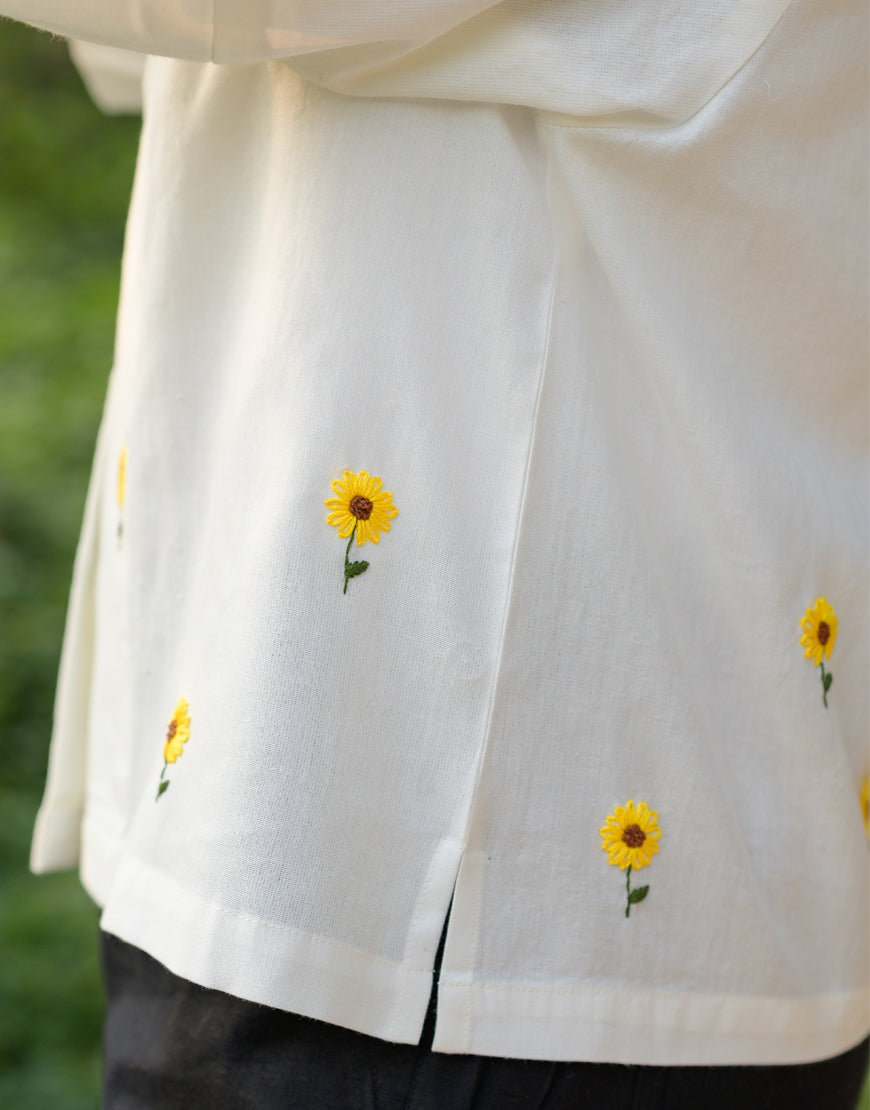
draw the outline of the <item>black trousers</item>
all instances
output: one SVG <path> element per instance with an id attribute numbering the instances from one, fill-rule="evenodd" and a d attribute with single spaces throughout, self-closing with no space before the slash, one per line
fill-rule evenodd
<path id="1" fill-rule="evenodd" d="M 419 1045 L 396 1045 L 335 1026 L 244 1001 L 180 979 L 143 952 L 105 933 L 101 945 L 107 1007 L 104 1041 L 104 1110 L 569 1110 L 856 1110 L 868 1062 L 868 1041 L 837 1057 L 817 1063 L 770 1067 L 660 1067 L 532 1061 L 433 1053 L 431 1047 L 435 1018 L 435 990 Z"/>

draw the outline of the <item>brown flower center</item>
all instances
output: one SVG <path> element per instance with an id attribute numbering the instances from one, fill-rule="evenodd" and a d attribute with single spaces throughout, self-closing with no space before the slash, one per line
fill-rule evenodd
<path id="1" fill-rule="evenodd" d="M 178 723 L 176 719 L 173 719 L 170 723 L 167 732 L 167 741 L 171 741 L 175 737 L 178 730 Z"/>
<path id="2" fill-rule="evenodd" d="M 371 500 L 361 495 L 356 495 L 351 500 L 349 504 L 349 510 L 352 515 L 360 520 L 368 520 L 373 510 L 373 504 Z"/>
<path id="3" fill-rule="evenodd" d="M 642 846 L 646 839 L 646 835 L 639 825 L 635 823 L 626 827 L 622 835 L 622 840 L 626 843 L 629 848 L 638 848 Z"/>
<path id="4" fill-rule="evenodd" d="M 827 643 L 830 637 L 831 629 L 827 622 L 821 621 L 818 626 L 817 634 L 818 642 L 824 647 Z"/>

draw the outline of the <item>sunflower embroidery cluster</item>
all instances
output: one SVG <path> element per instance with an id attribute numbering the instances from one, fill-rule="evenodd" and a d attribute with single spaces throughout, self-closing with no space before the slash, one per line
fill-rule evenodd
<path id="1" fill-rule="evenodd" d="M 823 693 L 823 705 L 828 708 L 827 696 L 833 681 L 833 675 L 825 669 L 825 660 L 830 660 L 837 637 L 838 621 L 834 609 L 824 597 L 820 597 L 807 610 L 800 624 L 804 632 L 799 641 L 805 649 L 805 657 L 820 667 L 820 674 Z"/>
<path id="2" fill-rule="evenodd" d="M 365 470 L 355 473 L 345 470 L 342 479 L 333 481 L 332 488 L 336 496 L 325 501 L 326 506 L 331 510 L 327 517 L 327 524 L 338 527 L 338 533 L 341 538 L 349 537 L 345 552 L 343 593 L 347 594 L 348 581 L 366 572 L 370 564 L 364 560 L 354 561 L 349 558 L 351 546 L 355 537 L 358 546 L 362 546 L 367 540 L 378 545 L 381 531 L 386 532 L 390 530 L 390 520 L 399 512 L 392 502 L 392 494 L 382 489 L 381 477 L 371 476 Z"/>
<path id="3" fill-rule="evenodd" d="M 335 496 L 324 501 L 328 509 L 327 524 L 337 527 L 340 538 L 348 538 L 344 561 L 344 595 L 351 580 L 369 569 L 369 561 L 349 559 L 354 537 L 359 547 L 367 541 L 378 544 L 381 532 L 390 531 L 390 520 L 399 513 L 392 501 L 392 494 L 382 488 L 382 479 L 363 470 L 356 473 L 345 470 L 342 479 L 331 482 Z M 617 806 L 601 828 L 602 847 L 608 854 L 610 864 L 626 872 L 626 919 L 630 916 L 631 907 L 645 900 L 649 892 L 649 884 L 631 889 L 631 873 L 648 865 L 659 849 L 660 831 L 657 814 L 642 801 L 637 805 L 629 799 L 624 806 Z M 823 596 L 807 609 L 801 624 L 803 633 L 800 639 L 806 658 L 820 667 L 824 707 L 834 677 L 825 668 L 825 659 L 830 660 L 836 640 L 838 624 L 835 611 Z M 165 775 L 169 765 L 176 762 L 190 736 L 190 721 L 188 700 L 179 698 L 168 726 L 164 748 L 164 763 L 155 800 L 159 800 L 170 784 Z M 126 444 L 121 451 L 118 464 L 117 497 L 119 512 L 118 537 L 122 536 L 122 512 L 124 505 L 126 477 Z M 861 806 L 866 828 L 870 834 L 869 806 L 870 782 L 865 778 L 861 794 Z"/>
<path id="4" fill-rule="evenodd" d="M 164 746 L 164 765 L 161 773 L 155 801 L 159 800 L 171 783 L 164 777 L 170 763 L 174 764 L 183 753 L 183 745 L 190 739 L 190 731 L 191 719 L 188 712 L 189 708 L 188 700 L 179 698 L 169 723 Z"/>
<path id="5" fill-rule="evenodd" d="M 632 799 L 623 806 L 617 806 L 600 830 L 603 848 L 608 854 L 610 864 L 626 871 L 626 900 L 625 917 L 629 918 L 631 908 L 645 899 L 649 892 L 649 884 L 631 890 L 630 880 L 632 871 L 647 866 L 659 849 L 660 829 L 658 825 L 658 814 L 650 809 L 644 801 L 636 806 Z"/>

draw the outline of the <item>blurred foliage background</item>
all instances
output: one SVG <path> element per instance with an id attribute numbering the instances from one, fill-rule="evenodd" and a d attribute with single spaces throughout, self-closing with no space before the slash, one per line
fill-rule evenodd
<path id="1" fill-rule="evenodd" d="M 106 381 L 111 364 L 123 234 L 140 123 L 137 118 L 105 118 L 90 101 L 61 40 L 0 19 L 0 828 L 0 1107 L 10 1110 L 93 1110 L 99 1105 L 101 1000 L 96 947 L 97 912 L 72 873 L 35 878 L 27 873 L 29 842 L 44 779 L 55 682 L 71 568 Z"/>
<path id="2" fill-rule="evenodd" d="M 99 1105 L 101 996 L 97 964 L 97 912 L 72 873 L 35 878 L 27 872 L 29 842 L 44 780 L 56 675 L 71 568 L 106 381 L 111 364 L 124 222 L 132 183 L 139 119 L 104 117 L 90 101 L 70 61 L 65 42 L 0 19 L 0 675 L 0 1107 L 12 1110 L 93 1110 Z M 866 1087 L 861 1110 L 870 1110 Z"/>

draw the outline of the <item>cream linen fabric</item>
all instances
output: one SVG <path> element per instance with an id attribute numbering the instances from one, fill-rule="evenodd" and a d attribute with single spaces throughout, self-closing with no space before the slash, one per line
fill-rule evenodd
<path id="1" fill-rule="evenodd" d="M 128 231 L 116 358 L 75 570 L 47 789 L 32 849 L 36 871 L 80 864 L 107 928 L 195 982 L 400 1042 L 419 1038 L 439 933 L 453 895 L 434 1041 L 437 1051 L 654 1064 L 791 1063 L 841 1052 L 867 1034 L 867 847 L 858 798 L 868 762 L 865 20 L 859 2 L 500 3 L 0 0 L 0 10 L 64 34 L 156 55 L 146 72 L 145 125 Z M 342 594 L 343 542 L 325 520 L 330 483 L 348 469 L 381 475 L 399 510 L 389 533 L 360 552 L 372 566 Z M 660 852 L 631 879 L 651 892 L 625 919 L 625 873 L 609 864 L 597 830 L 630 797 L 659 812 Z M 804 658 L 798 621 L 821 594 L 840 617 L 827 710 L 817 668 Z M 192 735 L 155 803 L 167 725 L 179 696 L 189 699 Z M 127 445 L 126 504 L 116 505 L 118 458 Z"/>
<path id="2" fill-rule="evenodd" d="M 91 96 L 103 111 L 109 114 L 139 113 L 142 109 L 142 83 L 147 57 L 141 53 L 80 41 L 71 41 L 69 45 L 72 58 L 82 77 Z"/>

